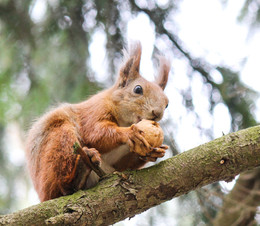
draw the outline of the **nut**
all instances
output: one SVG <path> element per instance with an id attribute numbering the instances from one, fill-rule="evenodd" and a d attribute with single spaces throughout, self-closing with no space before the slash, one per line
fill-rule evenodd
<path id="1" fill-rule="evenodd" d="M 159 124 L 160 123 L 154 122 L 156 121 L 147 120 L 143 119 L 143 120 L 136 124 L 136 126 L 143 136 L 152 147 L 159 147 L 162 145 L 164 137 L 163 131 Z"/>

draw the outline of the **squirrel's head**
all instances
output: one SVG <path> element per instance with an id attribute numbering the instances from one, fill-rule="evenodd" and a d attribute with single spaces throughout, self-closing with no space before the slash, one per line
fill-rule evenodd
<path id="1" fill-rule="evenodd" d="M 165 109 L 168 105 L 168 99 L 163 91 L 167 83 L 170 66 L 170 62 L 163 57 L 158 58 L 160 61 L 159 72 L 155 82 L 150 82 L 145 79 L 141 76 L 139 72 L 141 56 L 141 45 L 139 42 L 134 44 L 130 50 L 123 66 L 121 67 L 117 81 L 113 87 L 112 100 L 116 110 L 115 115 L 117 119 L 120 126 L 128 126 L 134 123 L 136 123 L 143 119 L 158 121 L 162 118 Z"/>

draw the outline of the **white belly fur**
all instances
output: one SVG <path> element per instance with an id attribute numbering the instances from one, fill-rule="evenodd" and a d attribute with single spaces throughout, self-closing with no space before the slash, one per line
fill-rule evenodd
<path id="1" fill-rule="evenodd" d="M 117 148 L 113 150 L 108 153 L 102 155 L 101 158 L 102 159 L 101 166 L 104 172 L 108 174 L 113 172 L 116 170 L 111 166 L 113 165 L 120 159 L 125 155 L 129 153 L 129 149 L 128 145 L 122 145 Z M 99 179 L 99 176 L 93 171 L 92 170 L 87 180 L 86 187 L 87 188 L 93 187 L 94 186 L 98 183 Z"/>

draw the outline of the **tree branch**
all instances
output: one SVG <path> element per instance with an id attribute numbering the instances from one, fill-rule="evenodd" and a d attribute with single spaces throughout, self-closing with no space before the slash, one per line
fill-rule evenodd
<path id="1" fill-rule="evenodd" d="M 151 167 L 136 171 L 129 171 L 122 173 L 117 173 L 108 177 L 103 180 L 94 188 L 84 191 L 80 191 L 70 196 L 63 197 L 45 202 L 11 214 L 0 217 L 0 224 L 26 225 L 31 224 L 39 225 L 48 224 L 62 225 L 66 224 L 79 225 L 108 225 L 133 216 L 163 202 L 187 193 L 192 190 L 220 180 L 230 181 L 235 176 L 243 171 L 251 169 L 260 165 L 260 126 L 256 126 L 227 135 L 212 141 L 180 154 Z"/>

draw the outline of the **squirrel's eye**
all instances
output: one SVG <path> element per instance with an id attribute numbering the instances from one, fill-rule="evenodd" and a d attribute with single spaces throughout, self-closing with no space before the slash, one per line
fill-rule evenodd
<path id="1" fill-rule="evenodd" d="M 134 93 L 139 94 L 143 94 L 143 89 L 140 85 L 136 85 L 138 86 L 135 86 L 134 91 L 133 89 Z"/>
<path id="2" fill-rule="evenodd" d="M 168 106 L 168 103 L 165 108 L 165 110 Z"/>

